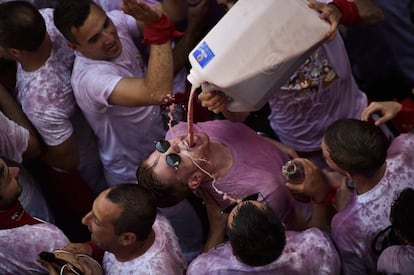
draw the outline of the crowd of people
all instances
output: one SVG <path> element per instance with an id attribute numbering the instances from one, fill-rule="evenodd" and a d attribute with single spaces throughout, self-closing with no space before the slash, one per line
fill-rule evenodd
<path id="1" fill-rule="evenodd" d="M 202 38 L 239 1 L 235 0 L 140 0 L 0 0 L 0 274 L 226 274 L 414 274 L 414 132 L 414 58 L 410 49 L 414 44 L 413 1 L 343 0 L 309 2 L 308 6 L 331 25 L 326 37 L 283 86 L 276 89 L 261 111 L 249 113 L 228 111 L 229 97 L 221 91 L 198 89 L 193 137 L 189 137 L 189 122 L 185 120 L 190 87 L 185 78 L 189 70 L 188 55 Z M 290 159 L 303 177 L 295 182 L 289 181 L 282 168 Z"/>

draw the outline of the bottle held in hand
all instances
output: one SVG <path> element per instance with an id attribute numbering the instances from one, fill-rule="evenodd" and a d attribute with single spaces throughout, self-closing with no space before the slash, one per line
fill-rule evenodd
<path id="1" fill-rule="evenodd" d="M 285 163 L 282 167 L 282 176 L 283 174 L 285 180 L 290 183 L 293 184 L 299 184 L 304 180 L 305 176 L 304 171 L 304 167 L 299 163 L 292 161 L 294 160 L 289 160 L 289 161 Z M 295 199 L 299 201 L 307 203 L 311 200 L 308 196 L 301 194 L 292 194 Z"/>

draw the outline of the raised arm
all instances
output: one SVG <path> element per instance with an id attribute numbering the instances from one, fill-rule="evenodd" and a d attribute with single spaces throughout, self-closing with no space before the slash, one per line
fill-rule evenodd
<path id="1" fill-rule="evenodd" d="M 109 97 L 108 102 L 113 105 L 134 106 L 156 105 L 161 103 L 172 90 L 173 76 L 173 63 L 171 45 L 171 40 L 173 37 L 175 29 L 171 22 L 165 16 L 161 16 L 158 10 L 155 10 L 142 3 L 131 0 L 124 0 L 123 5 L 124 12 L 134 17 L 136 20 L 144 22 L 144 42 L 150 44 L 150 53 L 147 72 L 144 78 L 132 77 L 134 78 L 122 78 L 118 83 Z"/>
<path id="2" fill-rule="evenodd" d="M 190 52 L 202 38 L 204 28 L 206 24 L 207 20 L 207 16 L 210 6 L 212 0 L 201 0 L 197 5 L 188 7 L 187 22 L 187 26 L 184 32 L 184 36 L 180 38 L 173 50 L 174 70 L 175 74 L 188 63 L 188 55 Z"/>
<path id="3" fill-rule="evenodd" d="M 335 0 L 329 3 L 321 3 L 316 1 L 312 1 L 309 3 L 309 7 L 316 10 L 320 13 L 320 18 L 329 22 L 331 26 L 326 35 L 327 39 L 332 39 L 335 35 L 339 24 L 342 24 L 346 26 L 357 24 L 373 24 L 383 20 L 385 18 L 382 10 L 370 0 L 357 0 L 353 1 L 341 0 Z"/>

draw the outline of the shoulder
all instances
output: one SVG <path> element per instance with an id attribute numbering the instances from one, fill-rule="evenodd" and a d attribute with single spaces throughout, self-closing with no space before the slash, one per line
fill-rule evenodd
<path id="1" fill-rule="evenodd" d="M 288 247 L 296 247 L 303 251 L 308 251 L 305 253 L 311 253 L 311 251 L 319 250 L 321 254 L 332 253 L 336 253 L 333 243 L 328 233 L 316 228 L 311 228 L 301 232 L 287 231 L 286 233 L 287 237 L 286 242 Z M 297 251 L 296 250 L 291 251 Z"/>
<path id="2" fill-rule="evenodd" d="M 275 263 L 282 267 L 284 263 L 294 262 L 297 263 L 290 268 L 298 270 L 308 271 L 312 274 L 339 274 L 341 266 L 341 261 L 338 253 L 330 237 L 327 233 L 315 228 L 311 228 L 302 232 L 287 231 L 286 245 L 283 253 Z"/>
<path id="3" fill-rule="evenodd" d="M 412 155 L 414 152 L 414 133 L 410 131 L 410 133 L 401 134 L 393 140 L 388 150 L 387 159 L 390 159 L 403 154 L 408 154 Z"/>
<path id="4" fill-rule="evenodd" d="M 0 230 L 0 263 L 0 268 L 4 260 L 13 259 L 18 259 L 22 266 L 27 266 L 34 265 L 40 251 L 52 251 L 61 248 L 69 243 L 69 241 L 62 231 L 52 224 L 46 223 L 39 223 L 41 224 L 27 225 L 11 229 Z M 6 251 L 7 258 L 3 259 L 3 252 Z M 14 273 L 6 273 L 10 275 Z M 19 273 L 23 275 L 27 273 Z"/>
<path id="5" fill-rule="evenodd" d="M 377 270 L 380 272 L 394 273 L 409 274 L 414 274 L 414 246 L 404 245 L 392 246 L 385 249 L 380 256 L 377 263 Z"/>
<path id="6" fill-rule="evenodd" d="M 232 254 L 230 243 L 227 242 L 210 249 L 209 251 L 200 255 L 194 259 L 188 267 L 187 274 L 191 275 L 212 274 L 218 273 L 224 274 L 231 269 L 235 270 L 239 269 L 234 267 L 242 264 L 235 260 L 235 258 Z"/>

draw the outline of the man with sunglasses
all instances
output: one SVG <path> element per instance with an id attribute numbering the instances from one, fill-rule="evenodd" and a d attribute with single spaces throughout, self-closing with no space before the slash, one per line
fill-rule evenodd
<path id="1" fill-rule="evenodd" d="M 353 181 L 353 185 L 349 200 L 333 217 L 332 220 L 326 219 L 325 223 L 330 224 L 332 237 L 341 255 L 343 265 L 343 274 L 370 274 L 375 273 L 378 258 L 371 249 L 371 243 L 378 231 L 390 225 L 389 216 L 392 202 L 405 187 L 414 187 L 413 175 L 414 171 L 414 133 L 402 134 L 393 140 L 389 147 L 389 141 L 378 127 L 371 123 L 354 119 L 341 119 L 330 125 L 326 131 L 321 145 L 322 151 L 328 165 L 334 170 L 343 175 L 343 185 L 346 185 L 345 177 Z M 330 199 L 325 195 L 329 193 L 318 168 L 310 162 L 298 159 L 305 167 L 305 179 L 301 184 L 295 185 L 287 184 L 288 188 L 295 192 L 301 193 L 312 197 L 314 202 L 314 210 L 313 217 L 320 216 L 320 210 L 330 206 Z"/>
<path id="2" fill-rule="evenodd" d="M 206 203 L 210 225 L 210 239 L 210 250 L 193 260 L 188 269 L 187 274 L 191 275 L 218 274 L 308 274 L 312 275 L 327 274 L 340 274 L 340 258 L 328 234 L 316 228 L 312 228 L 302 232 L 286 231 L 283 224 L 271 208 L 264 203 L 256 201 L 258 193 L 247 199 L 234 204 L 232 209 L 228 209 L 228 216 L 220 214 L 220 208 L 209 195 L 204 193 L 203 198 Z M 223 233 L 227 235 L 228 241 L 224 242 Z"/>
<path id="3" fill-rule="evenodd" d="M 225 208 L 233 202 L 254 193 L 260 192 L 274 211 L 289 228 L 294 228 L 300 225 L 295 221 L 295 208 L 293 200 L 285 187 L 281 169 L 282 165 L 288 160 L 288 156 L 272 143 L 243 124 L 222 120 L 214 120 L 195 124 L 194 144 L 189 147 L 187 123 L 181 123 L 172 128 L 167 134 L 166 139 L 156 143 L 156 150 L 141 165 L 137 173 L 138 182 L 152 190 L 157 199 L 158 207 L 168 207 L 174 205 L 183 200 L 192 192 L 200 188 L 208 191 L 221 208 Z"/>
<path id="4" fill-rule="evenodd" d="M 114 10 L 107 13 L 92 0 L 73 1 L 63 0 L 58 2 L 54 12 L 54 23 L 67 40 L 70 47 L 74 49 L 76 56 L 71 80 L 76 100 L 86 117 L 99 141 L 99 150 L 108 184 L 112 186 L 124 182 L 132 182 L 136 180 L 135 173 L 138 164 L 151 152 L 153 140 L 165 136 L 165 131 L 160 106 L 169 100 L 173 87 L 174 66 L 178 67 L 183 66 L 188 57 L 182 53 L 190 50 L 197 36 L 203 16 L 200 16 L 208 6 L 205 0 L 203 5 L 196 8 L 187 27 L 185 36 L 172 51 L 172 40 L 178 35 L 172 22 L 158 10 L 146 5 L 145 1 L 127 0 L 122 1 L 123 11 Z M 148 63 L 142 48 L 149 49 Z"/>

